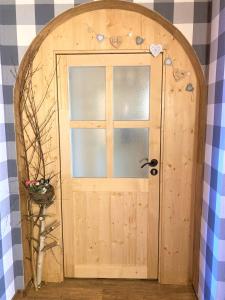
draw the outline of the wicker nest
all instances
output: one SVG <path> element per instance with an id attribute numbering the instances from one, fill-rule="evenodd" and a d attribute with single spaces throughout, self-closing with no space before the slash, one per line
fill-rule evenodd
<path id="1" fill-rule="evenodd" d="M 45 205 L 49 206 L 53 201 L 54 193 L 54 189 L 52 185 L 49 185 L 45 188 L 48 190 L 44 193 L 42 193 L 29 190 L 29 188 L 28 187 L 28 192 L 31 198 L 36 204 L 41 205 Z"/>

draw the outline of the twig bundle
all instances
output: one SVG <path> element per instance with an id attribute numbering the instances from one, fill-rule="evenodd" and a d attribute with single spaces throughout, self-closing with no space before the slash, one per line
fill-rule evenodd
<path id="1" fill-rule="evenodd" d="M 19 94 L 20 98 L 19 109 L 19 114 L 20 128 L 17 129 L 20 143 L 23 149 L 23 155 L 20 157 L 23 159 L 25 172 L 22 182 L 27 192 L 27 219 L 29 222 L 29 234 L 28 238 L 30 254 L 29 259 L 31 263 L 32 275 L 32 279 L 35 289 L 39 288 L 41 284 L 44 254 L 45 251 L 58 245 L 57 241 L 53 243 L 46 245 L 46 239 L 51 231 L 59 226 L 52 227 L 52 230 L 47 231 L 45 222 L 46 216 L 46 210 L 55 200 L 54 185 L 50 184 L 57 175 L 51 168 L 54 161 L 51 157 L 52 148 L 51 145 L 51 130 L 55 120 L 55 101 L 46 111 L 44 108 L 47 100 L 49 100 L 49 90 L 55 76 L 55 70 L 49 81 L 46 80 L 46 87 L 41 98 L 37 94 L 37 88 L 34 84 L 34 78 L 42 68 L 39 67 L 33 68 L 33 58 L 31 62 L 27 70 L 26 75 L 24 80 L 20 82 L 20 89 Z M 38 205 L 38 213 L 34 215 L 34 204 Z M 35 227 L 39 229 L 37 234 Z"/>

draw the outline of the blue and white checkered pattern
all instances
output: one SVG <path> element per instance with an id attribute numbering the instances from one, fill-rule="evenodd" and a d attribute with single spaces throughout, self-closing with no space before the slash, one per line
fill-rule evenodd
<path id="1" fill-rule="evenodd" d="M 15 66 L 17 67 L 23 56 L 28 46 L 39 31 L 53 18 L 60 13 L 83 2 L 89 2 L 85 0 L 0 0 L 0 56 L 1 60 L 0 67 L 0 149 L 0 245 L 0 299 L 11 299 L 15 290 L 23 286 L 22 254 L 21 249 L 21 241 L 19 223 L 19 207 L 16 165 L 14 121 L 13 112 L 13 92 L 14 78 L 11 73 Z M 209 56 L 209 44 L 211 12 L 211 0 L 132 0 L 135 2 L 157 11 L 180 29 L 193 46 L 198 55 L 204 70 L 207 71 L 208 60 Z M 219 0 L 215 0 L 213 2 L 219 2 Z M 220 134 L 214 131 L 214 134 Z"/>
<path id="2" fill-rule="evenodd" d="M 5 125 L 6 119 L 5 115 L 7 108 L 4 103 L 3 98 L 1 63 L 0 65 L 0 299 L 11 299 L 15 293 L 15 290 L 22 287 L 20 278 L 22 275 L 22 252 L 20 231 L 19 224 L 18 190 L 16 178 L 9 177 L 9 168 L 12 166 L 11 161 L 13 158 L 15 162 L 15 150 L 14 153 L 14 157 L 12 157 L 12 149 L 10 153 L 6 147 L 13 147 L 10 142 L 7 141 L 7 129 Z M 0 60 L 1 62 L 1 55 Z"/>
<path id="3" fill-rule="evenodd" d="M 200 275 L 199 292 L 199 299 L 212 300 L 225 300 L 225 0 L 217 0 L 212 2 L 211 48 L 210 55 L 209 78 L 208 113 L 207 122 L 207 134 L 206 141 L 205 164 L 203 204 L 201 227 Z"/>

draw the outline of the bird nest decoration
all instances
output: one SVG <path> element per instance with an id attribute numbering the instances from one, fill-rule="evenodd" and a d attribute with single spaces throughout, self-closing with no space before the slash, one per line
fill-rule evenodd
<path id="1" fill-rule="evenodd" d="M 25 182 L 26 188 L 31 199 L 32 200 L 38 205 L 46 205 L 47 207 L 51 205 L 52 204 L 54 200 L 53 199 L 55 194 L 54 191 L 54 187 L 48 182 L 50 181 L 49 179 L 45 180 L 46 179 L 42 179 L 40 180 L 28 180 Z"/>

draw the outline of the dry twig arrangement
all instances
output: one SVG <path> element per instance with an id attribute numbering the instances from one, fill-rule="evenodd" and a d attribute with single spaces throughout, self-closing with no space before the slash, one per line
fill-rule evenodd
<path id="1" fill-rule="evenodd" d="M 51 157 L 52 147 L 51 142 L 52 138 L 50 134 L 53 125 L 55 121 L 54 117 L 56 112 L 54 100 L 52 105 L 45 111 L 46 102 L 49 101 L 49 90 L 55 77 L 55 70 L 50 79 L 46 81 L 46 86 L 41 93 L 37 93 L 37 86 L 33 85 L 42 68 L 38 67 L 34 68 L 31 58 L 31 62 L 27 70 L 24 80 L 20 82 L 19 99 L 19 111 L 18 115 L 20 123 L 20 127 L 17 131 L 23 154 L 21 157 L 23 161 L 24 169 L 22 181 L 23 185 L 26 190 L 27 200 L 27 211 L 26 218 L 29 224 L 29 231 L 27 239 L 29 243 L 29 250 L 32 275 L 32 281 L 36 290 L 41 287 L 44 252 L 58 245 L 58 239 L 52 235 L 52 231 L 60 225 L 59 221 L 55 221 L 46 227 L 47 208 L 54 203 L 55 197 L 54 190 L 57 183 L 58 175 L 52 169 L 52 165 L 54 161 Z M 53 241 L 47 244 L 46 238 L 51 238 Z"/>

